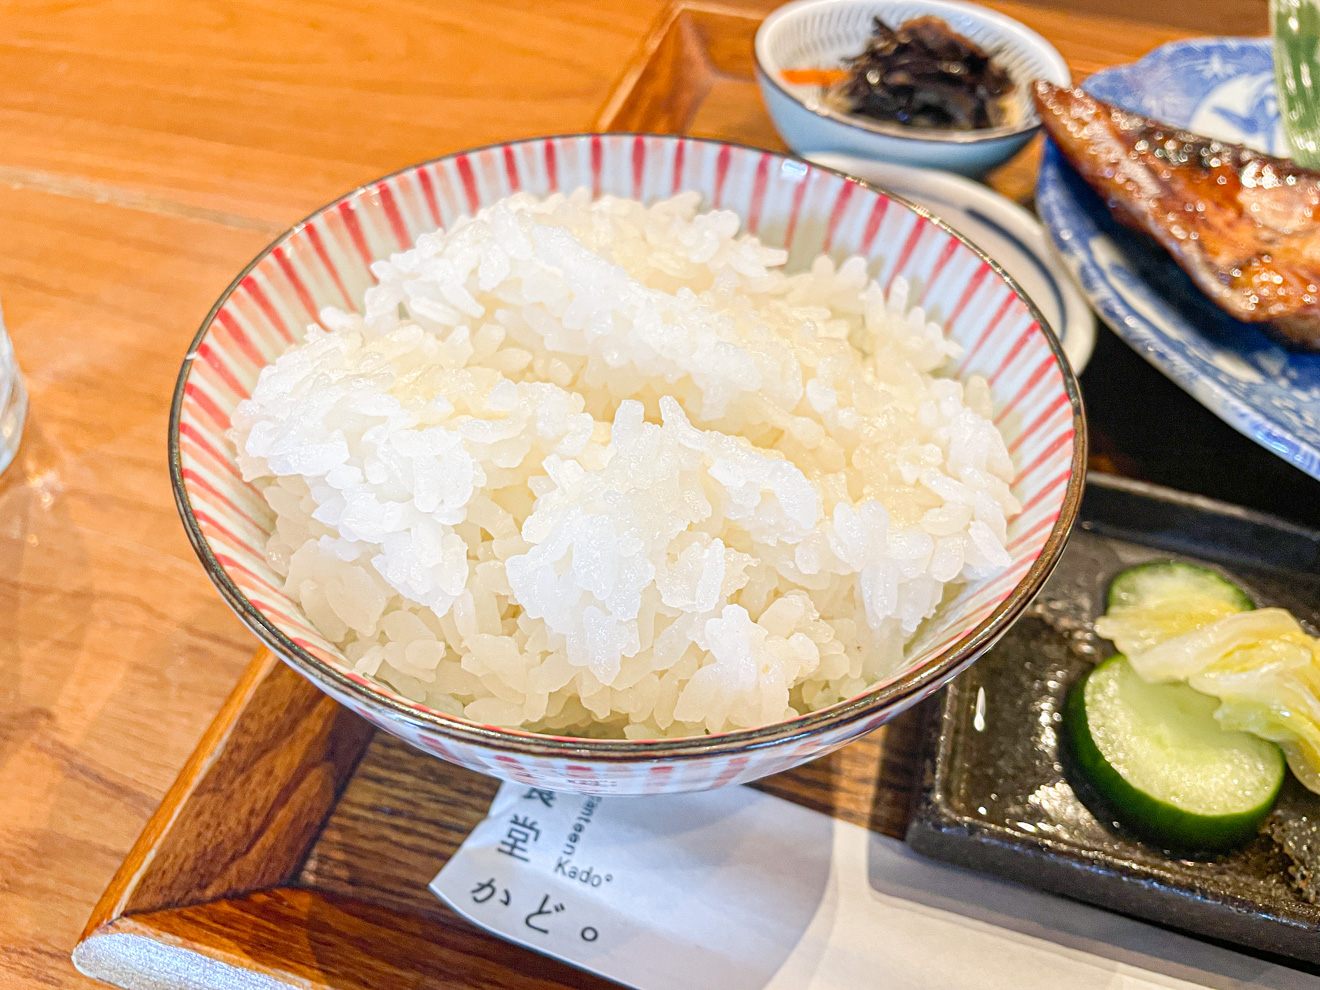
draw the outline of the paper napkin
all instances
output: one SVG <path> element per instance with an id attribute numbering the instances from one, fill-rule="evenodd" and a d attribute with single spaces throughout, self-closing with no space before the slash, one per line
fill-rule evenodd
<path id="1" fill-rule="evenodd" d="M 1051 895 L 917 857 L 900 842 L 743 786 L 676 796 L 596 797 L 556 793 L 505 782 L 482 821 L 431 883 L 432 890 L 461 914 L 496 934 L 640 990 L 853 990 L 878 986 L 887 990 L 1014 990 L 1187 988 L 1320 990 L 1319 978 Z"/>

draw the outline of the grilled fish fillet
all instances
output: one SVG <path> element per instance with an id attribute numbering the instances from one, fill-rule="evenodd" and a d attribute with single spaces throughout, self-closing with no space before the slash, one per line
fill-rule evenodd
<path id="1" fill-rule="evenodd" d="M 1320 351 L 1320 174 L 1246 148 L 1181 131 L 1098 100 L 1078 89 L 1068 90 L 1042 81 L 1035 83 L 1035 101 L 1047 132 L 1086 181 L 1102 195 L 1118 218 L 1155 238 L 1215 303 L 1238 320 L 1269 324 L 1298 346 Z"/>

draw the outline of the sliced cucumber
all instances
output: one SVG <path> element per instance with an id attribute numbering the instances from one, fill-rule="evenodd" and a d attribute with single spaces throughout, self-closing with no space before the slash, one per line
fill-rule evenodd
<path id="1" fill-rule="evenodd" d="M 1133 654 L 1237 612 L 1255 609 L 1254 603 L 1242 590 L 1215 572 L 1194 564 L 1170 561 L 1156 561 L 1124 570 L 1111 583 L 1108 594 L 1108 611 L 1096 624 L 1097 633 L 1113 641 L 1120 653 Z"/>
<path id="2" fill-rule="evenodd" d="M 1109 608 L 1138 606 L 1149 607 L 1167 602 L 1203 598 L 1218 600 L 1234 606 L 1234 611 L 1252 610 L 1256 605 L 1245 592 L 1217 573 L 1199 565 L 1176 561 L 1153 561 L 1126 569 L 1111 581 L 1108 593 L 1107 604 Z"/>
<path id="3" fill-rule="evenodd" d="M 1253 838 L 1274 802 L 1284 777 L 1284 758 L 1278 746 L 1248 733 L 1223 729 L 1214 716 L 1219 701 L 1181 684 L 1144 682 L 1121 654 L 1102 663 L 1068 693 L 1062 728 L 1078 767 L 1119 822 L 1146 840 L 1174 852 L 1213 852 L 1239 845 Z"/>

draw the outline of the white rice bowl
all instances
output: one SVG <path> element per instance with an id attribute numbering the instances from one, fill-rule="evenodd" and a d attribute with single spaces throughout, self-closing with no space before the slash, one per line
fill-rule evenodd
<path id="1" fill-rule="evenodd" d="M 775 723 L 853 697 L 905 668 L 904 647 L 952 590 L 1007 567 L 1006 522 L 1020 509 L 1008 488 L 1014 472 L 983 381 L 939 377 L 958 347 L 908 301 L 908 285 L 897 278 L 886 295 L 857 257 L 837 267 L 823 255 L 804 273 L 784 275 L 786 255 L 743 233 L 732 211 L 699 212 L 700 196 L 689 192 L 653 205 L 580 191 L 570 196 L 513 195 L 375 265 L 362 315 L 327 308 L 303 340 L 263 370 L 252 394 L 233 413 L 231 434 L 244 477 L 260 487 L 276 518 L 265 554 L 290 595 L 357 670 L 417 702 L 476 722 L 570 735 L 640 739 L 698 735 Z"/>

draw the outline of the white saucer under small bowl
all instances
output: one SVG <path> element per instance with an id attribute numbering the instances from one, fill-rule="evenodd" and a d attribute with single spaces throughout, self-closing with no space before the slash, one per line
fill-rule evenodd
<path id="1" fill-rule="evenodd" d="M 1041 77 L 1062 86 L 1072 85 L 1070 71 L 1060 53 L 1041 36 L 1014 19 L 977 4 L 953 0 L 797 0 L 775 10 L 758 28 L 754 46 L 756 76 L 764 101 L 779 134 L 790 148 L 803 157 L 822 152 L 836 152 L 979 176 L 1015 155 L 1041 126 L 1030 95 L 1030 82 Z M 783 70 L 801 68 L 836 68 L 865 48 L 877 17 L 892 29 L 926 14 L 941 18 L 954 30 L 995 56 L 1015 82 L 1015 122 L 1001 127 L 964 131 L 922 129 L 870 120 L 840 112 L 823 104 L 819 85 L 795 85 L 784 80 Z"/>
<path id="2" fill-rule="evenodd" d="M 1074 372 L 1080 374 L 1090 359 L 1096 336 L 1095 316 L 1039 221 L 1019 205 L 979 183 L 951 173 L 833 153 L 813 153 L 806 156 L 809 161 L 848 174 L 921 205 L 962 234 L 998 264 L 1022 287 L 1057 333 Z"/>

